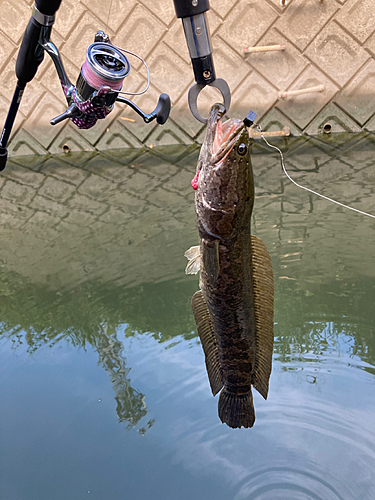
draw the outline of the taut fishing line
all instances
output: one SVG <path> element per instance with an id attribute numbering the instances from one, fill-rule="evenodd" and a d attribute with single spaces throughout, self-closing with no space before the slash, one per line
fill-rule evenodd
<path id="1" fill-rule="evenodd" d="M 257 128 L 262 138 L 269 147 L 274 149 L 278 151 L 280 155 L 281 159 L 281 163 L 283 171 L 290 181 L 298 187 L 320 197 L 338 205 L 342 207 L 370 217 L 375 219 L 375 215 L 373 215 L 355 208 L 349 206 L 337 201 L 332 199 L 313 190 L 303 186 L 299 184 L 291 178 L 287 171 L 284 163 L 284 159 L 282 151 L 277 147 L 269 143 L 265 137 L 261 128 L 260 124 L 257 124 Z"/>
<path id="2" fill-rule="evenodd" d="M 108 27 L 108 25 L 110 16 L 112 5 L 112 1 L 114 0 L 111 0 L 109 10 L 108 12 L 107 23 L 106 23 Z"/>

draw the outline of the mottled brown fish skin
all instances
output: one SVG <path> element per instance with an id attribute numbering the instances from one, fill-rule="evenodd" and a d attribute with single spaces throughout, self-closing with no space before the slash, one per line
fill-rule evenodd
<path id="1" fill-rule="evenodd" d="M 219 417 L 231 427 L 251 427 L 256 419 L 252 405 L 251 384 L 256 352 L 255 322 L 251 270 L 251 247 L 250 222 L 254 201 L 254 185 L 249 153 L 250 143 L 248 132 L 245 126 L 240 127 L 234 146 L 224 160 L 220 163 L 212 163 L 212 156 L 209 149 L 212 139 L 209 135 L 210 122 L 206 142 L 203 146 L 198 168 L 200 172 L 199 182 L 195 197 L 195 204 L 200 240 L 200 252 L 202 257 L 200 286 L 210 314 L 217 342 L 224 387 L 221 393 L 219 403 Z M 210 254 L 216 245 L 218 250 L 219 273 L 216 278 L 204 262 L 204 254 Z M 248 403 L 246 411 L 236 407 L 229 408 L 228 398 L 232 395 L 248 397 Z M 223 106 L 215 105 L 210 116 L 212 129 L 225 111 Z M 244 145 L 247 153 L 242 154 Z"/>

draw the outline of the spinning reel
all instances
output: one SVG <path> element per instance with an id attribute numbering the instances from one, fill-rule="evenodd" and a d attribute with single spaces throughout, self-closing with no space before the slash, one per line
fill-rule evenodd
<path id="1" fill-rule="evenodd" d="M 157 124 L 164 124 L 169 116 L 171 104 L 169 96 L 164 93 L 160 95 L 158 103 L 153 112 L 149 114 L 145 113 L 131 101 L 119 94 L 137 95 L 145 93 L 149 86 L 149 72 L 146 64 L 141 57 L 133 53 L 117 47 L 111 43 L 108 36 L 101 31 L 97 32 L 94 43 L 87 48 L 87 56 L 75 85 L 71 83 L 66 73 L 57 47 L 49 40 L 55 19 L 55 13 L 59 9 L 61 0 L 35 0 L 33 12 L 25 31 L 17 58 L 16 65 L 17 84 L 0 139 L 0 171 L 5 168 L 7 159 L 7 145 L 10 135 L 26 85 L 33 79 L 44 58 L 44 52 L 48 53 L 54 62 L 68 105 L 67 111 L 49 121 L 54 125 L 68 118 L 80 129 L 88 129 L 95 125 L 98 119 L 105 118 L 112 110 L 116 101 L 129 105 L 147 124 L 156 118 Z M 143 62 L 147 70 L 148 80 L 146 87 L 143 91 L 134 93 L 122 91 L 123 81 L 130 72 L 131 67 L 125 53 L 131 54 Z"/>
<path id="2" fill-rule="evenodd" d="M 170 97 L 166 94 L 161 94 L 155 110 L 149 114 L 145 113 L 131 101 L 120 95 L 124 80 L 129 75 L 131 68 L 129 61 L 124 52 L 128 53 L 142 60 L 147 69 L 148 79 L 146 87 L 143 91 L 130 94 L 135 95 L 144 93 L 149 87 L 149 73 L 146 63 L 137 55 L 119 48 L 111 43 L 108 36 L 99 30 L 95 37 L 95 42 L 88 47 L 85 61 L 82 67 L 75 86 L 68 79 L 57 48 L 51 41 L 42 42 L 41 46 L 51 57 L 55 65 L 69 108 L 63 113 L 49 121 L 53 126 L 68 118 L 80 129 L 88 129 L 95 125 L 98 119 L 105 118 L 112 110 L 116 101 L 129 105 L 133 109 L 148 123 L 155 119 L 160 124 L 164 124 L 168 118 L 170 110 Z"/>

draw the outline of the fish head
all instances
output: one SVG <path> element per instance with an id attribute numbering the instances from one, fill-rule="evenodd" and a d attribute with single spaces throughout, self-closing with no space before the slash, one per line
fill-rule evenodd
<path id="1" fill-rule="evenodd" d="M 250 139 L 246 126 L 242 120 L 236 119 L 223 120 L 225 113 L 225 107 L 221 104 L 215 104 L 212 108 L 209 116 L 206 134 L 198 164 L 199 175 L 195 201 L 196 212 L 201 233 L 207 232 L 205 237 L 209 236 L 223 240 L 234 237 L 240 230 L 249 225 L 254 201 L 254 184 L 249 150 L 250 146 Z"/>

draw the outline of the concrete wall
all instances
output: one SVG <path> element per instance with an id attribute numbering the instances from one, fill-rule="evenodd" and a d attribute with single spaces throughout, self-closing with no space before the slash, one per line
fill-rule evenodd
<path id="1" fill-rule="evenodd" d="M 375 0 L 290 0 L 284 8 L 278 0 L 212 0 L 208 15 L 217 75 L 227 80 L 231 88 L 233 100 L 230 115 L 241 117 L 251 109 L 257 112 L 264 130 L 278 130 L 287 125 L 293 135 L 322 133 L 323 124 L 330 123 L 332 132 L 343 131 L 375 130 L 375 63 L 373 59 L 375 52 Z M 51 38 L 60 50 L 69 76 L 75 82 L 84 59 L 87 46 L 92 42 L 97 29 L 107 32 L 115 44 L 137 53 L 146 59 L 151 71 L 151 87 L 145 95 L 134 99 L 147 113 L 154 109 L 159 94 L 166 91 L 171 97 L 173 107 L 170 120 L 162 127 L 152 124 L 147 125 L 131 110 L 118 104 L 110 115 L 88 131 L 81 131 L 67 121 L 52 128 L 48 120 L 64 111 L 66 103 L 52 64 L 46 57 L 35 78 L 26 89 L 9 148 L 11 156 L 30 154 L 60 153 L 65 143 L 73 150 L 103 150 L 146 145 L 189 144 L 202 140 L 203 126 L 190 115 L 187 106 L 187 91 L 194 80 L 180 20 L 176 19 L 172 0 L 63 0 Z M 33 0 L 1 0 L 2 7 L 0 56 L 0 124 L 4 122 L 15 84 L 14 65 L 22 35 L 32 10 Z M 143 89 L 146 79 L 145 70 L 135 61 L 123 89 L 131 91 Z M 324 91 L 280 99 L 280 92 L 309 88 L 324 85 Z M 286 50 L 245 54 L 244 47 L 284 44 Z M 212 90 L 206 93 L 200 102 L 202 114 L 217 99 Z"/>

